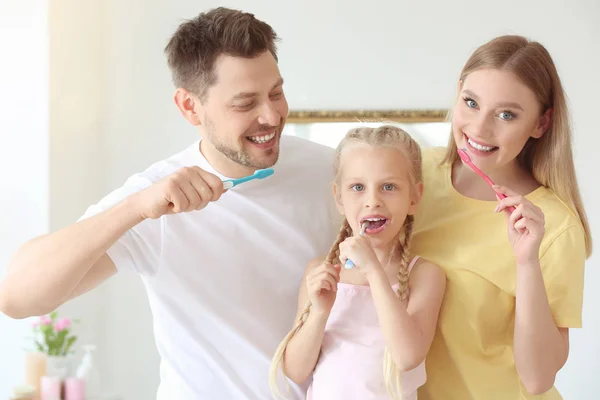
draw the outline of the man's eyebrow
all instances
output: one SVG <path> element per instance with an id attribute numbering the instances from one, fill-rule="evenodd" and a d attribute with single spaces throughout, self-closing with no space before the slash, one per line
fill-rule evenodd
<path id="1" fill-rule="evenodd" d="M 259 94 L 255 92 L 241 92 L 232 97 L 232 100 L 237 100 L 250 98 L 255 97 Z M 282 85 L 283 85 L 284 81 L 283 78 L 279 78 L 276 83 L 272 86 L 271 90 L 272 90 Z"/>

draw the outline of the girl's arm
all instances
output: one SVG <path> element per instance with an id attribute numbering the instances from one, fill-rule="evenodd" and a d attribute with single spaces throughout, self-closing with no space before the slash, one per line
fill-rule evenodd
<path id="1" fill-rule="evenodd" d="M 319 357 L 324 335 L 326 324 L 329 316 L 330 310 L 324 309 L 322 310 L 318 307 L 313 306 L 310 311 L 306 320 L 300 329 L 297 331 L 288 344 L 283 359 L 283 367 L 285 375 L 295 383 L 301 384 L 312 375 Z M 300 317 L 309 301 L 308 289 L 306 284 L 308 275 L 317 268 L 322 267 L 322 260 L 313 260 L 306 268 L 304 278 L 300 287 L 298 299 L 298 309 L 295 321 Z M 335 300 L 335 293 L 328 293 L 332 295 Z"/>
<path id="2" fill-rule="evenodd" d="M 516 303 L 514 337 L 514 355 L 517 372 L 526 390 L 531 394 L 541 394 L 551 389 L 554 384 L 556 375 L 566 362 L 569 351 L 569 328 L 558 328 L 553 319 L 545 289 L 541 268 L 539 262 L 532 265 L 517 265 Z"/>
<path id="3" fill-rule="evenodd" d="M 369 270 L 367 277 L 370 285 L 380 324 L 386 344 L 395 363 L 401 371 L 407 371 L 415 368 L 424 361 L 433 339 L 446 284 L 446 278 L 442 268 L 421 258 L 414 267 L 409 278 L 409 286 L 410 294 L 407 308 L 403 305 L 391 286 L 388 278 L 383 268 L 373 268 Z"/>

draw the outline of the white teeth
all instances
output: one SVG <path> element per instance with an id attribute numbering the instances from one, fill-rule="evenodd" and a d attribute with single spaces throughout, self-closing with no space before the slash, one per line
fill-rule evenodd
<path id="1" fill-rule="evenodd" d="M 262 136 L 258 136 L 248 137 L 249 140 L 256 143 L 264 143 L 268 142 L 274 138 L 275 136 L 275 131 L 274 133 L 267 135 Z"/>
<path id="2" fill-rule="evenodd" d="M 495 149 L 495 147 L 490 147 L 481 145 L 477 143 L 476 143 L 469 138 L 468 137 L 468 142 L 470 145 L 478 150 L 483 151 L 491 151 Z"/>
<path id="3" fill-rule="evenodd" d="M 375 222 L 385 220 L 385 218 L 367 218 L 366 220 L 371 222 Z"/>

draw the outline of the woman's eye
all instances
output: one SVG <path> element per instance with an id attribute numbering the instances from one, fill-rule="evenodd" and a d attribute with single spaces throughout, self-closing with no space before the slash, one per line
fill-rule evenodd
<path id="1" fill-rule="evenodd" d="M 515 118 L 516 116 L 514 113 L 506 111 L 499 113 L 498 116 L 501 119 L 507 121 L 509 121 Z"/>
<path id="2" fill-rule="evenodd" d="M 470 108 L 477 108 L 477 102 L 474 100 L 470 98 L 464 98 L 465 104 Z"/>

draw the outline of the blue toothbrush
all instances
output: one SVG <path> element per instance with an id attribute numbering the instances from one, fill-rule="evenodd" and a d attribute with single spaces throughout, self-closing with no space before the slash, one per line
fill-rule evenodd
<path id="1" fill-rule="evenodd" d="M 351 269 L 355 267 L 355 264 L 349 259 L 347 259 L 344 266 L 345 269 Z M 367 222 L 363 222 L 361 225 L 360 235 L 363 236 L 365 232 L 365 230 L 368 224 Z"/>
<path id="2" fill-rule="evenodd" d="M 274 174 L 274 171 L 271 167 L 266 169 L 262 169 L 256 170 L 254 174 L 249 176 L 237 179 L 223 180 L 223 186 L 224 190 L 226 190 L 245 182 L 255 179 L 263 179 L 270 176 Z"/>

